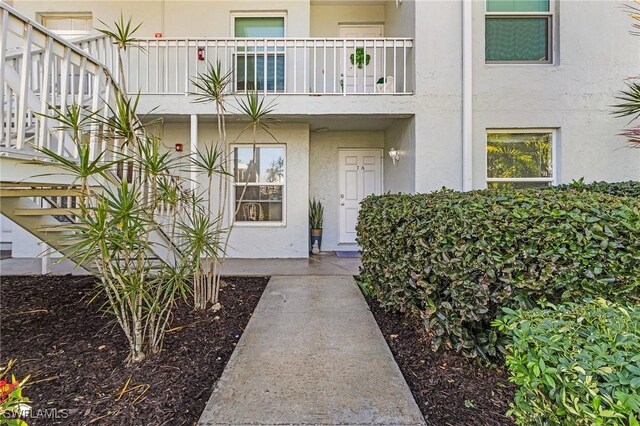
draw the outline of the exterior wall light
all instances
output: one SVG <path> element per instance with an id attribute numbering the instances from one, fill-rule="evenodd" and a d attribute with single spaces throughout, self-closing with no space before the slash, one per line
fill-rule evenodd
<path id="1" fill-rule="evenodd" d="M 388 153 L 394 165 L 396 165 L 400 158 L 400 155 L 399 150 L 395 149 L 396 148 L 391 148 Z"/>

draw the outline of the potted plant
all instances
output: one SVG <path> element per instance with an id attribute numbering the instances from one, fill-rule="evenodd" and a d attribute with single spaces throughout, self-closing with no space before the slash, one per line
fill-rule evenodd
<path id="1" fill-rule="evenodd" d="M 323 217 L 324 209 L 321 203 L 315 199 L 309 201 L 309 214 L 310 236 L 310 240 L 311 250 L 313 254 L 317 254 L 320 252 L 322 237 Z"/>

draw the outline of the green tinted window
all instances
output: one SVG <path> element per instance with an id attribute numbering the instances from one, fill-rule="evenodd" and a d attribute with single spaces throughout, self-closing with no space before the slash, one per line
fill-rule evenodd
<path id="1" fill-rule="evenodd" d="M 284 17 L 237 17 L 235 20 L 235 37 L 263 38 L 264 37 L 284 37 Z"/>
<path id="2" fill-rule="evenodd" d="M 552 135 L 548 133 L 488 133 L 487 138 L 487 178 L 552 178 Z"/>
<path id="3" fill-rule="evenodd" d="M 549 0 L 487 0 L 487 12 L 548 12 L 550 9 Z"/>
<path id="4" fill-rule="evenodd" d="M 549 61 L 549 19 L 545 17 L 539 18 L 519 18 L 486 17 L 485 52 L 486 61 Z"/>

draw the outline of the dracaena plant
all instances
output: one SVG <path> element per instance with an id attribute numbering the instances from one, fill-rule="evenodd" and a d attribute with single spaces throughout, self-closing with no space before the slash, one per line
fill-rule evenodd
<path id="1" fill-rule="evenodd" d="M 227 212 L 227 207 L 230 203 L 230 187 L 233 176 L 228 170 L 229 155 L 225 116 L 227 110 L 226 103 L 234 70 L 223 71 L 219 60 L 215 65 L 209 63 L 204 72 L 198 74 L 191 82 L 196 91 L 192 93 L 194 102 L 214 104 L 217 121 L 217 140 L 201 149 L 197 149 L 188 159 L 192 170 L 206 178 L 198 198 L 205 208 L 195 210 L 187 222 L 181 225 L 189 234 L 198 229 L 200 237 L 210 234 L 216 236 L 215 244 L 206 244 L 202 241 L 189 248 L 194 251 L 196 270 L 194 276 L 194 308 L 199 309 L 210 308 L 219 309 L 219 293 L 221 285 L 221 271 L 226 255 L 233 226 L 224 227 L 226 214 L 236 217 L 246 193 L 247 182 L 242 188 L 236 202 L 234 211 Z M 255 92 L 248 92 L 245 99 L 238 99 L 239 113 L 247 123 L 233 142 L 246 132 L 252 132 L 252 165 L 256 162 L 256 140 L 258 132 L 264 132 L 276 140 L 269 128 L 272 121 L 269 116 L 273 111 L 273 106 Z M 197 241 L 196 236 L 191 234 L 191 241 Z M 212 190 L 217 186 L 217 194 Z"/>
<path id="2" fill-rule="evenodd" d="M 202 200 L 183 186 L 180 177 L 175 174 L 184 166 L 181 159 L 161 149 L 160 139 L 152 135 L 137 113 L 139 96 L 132 97 L 117 89 L 108 108 L 93 113 L 74 105 L 63 111 L 53 109 L 52 119 L 59 123 L 61 132 L 67 134 L 77 155 L 69 156 L 46 149 L 39 150 L 65 173 L 71 175 L 72 186 L 80 185 L 79 209 L 67 235 L 64 254 L 96 275 L 104 302 L 103 309 L 112 315 L 129 342 L 128 362 L 139 362 L 161 350 L 164 336 L 171 318 L 172 309 L 180 298 L 185 298 L 190 290 L 189 282 L 196 274 L 196 267 L 200 262 L 200 253 L 217 252 L 220 233 L 216 223 L 203 213 Z M 114 33 L 104 30 L 123 51 L 133 40 L 132 35 L 139 26 L 124 24 L 122 20 L 114 26 L 119 29 Z M 216 153 L 204 153 L 203 163 L 219 164 Z"/>

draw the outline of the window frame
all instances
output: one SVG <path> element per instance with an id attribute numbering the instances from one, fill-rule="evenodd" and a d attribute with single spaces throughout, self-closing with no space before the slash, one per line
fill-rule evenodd
<path id="1" fill-rule="evenodd" d="M 288 166 L 287 155 L 287 144 L 260 143 L 255 144 L 256 149 L 265 148 L 282 148 L 284 151 L 284 164 L 285 170 L 283 183 L 248 182 L 248 186 L 279 186 L 283 187 L 282 192 L 282 221 L 244 221 L 236 220 L 235 216 L 236 206 L 236 188 L 245 186 L 245 182 L 236 182 L 234 173 L 231 180 L 230 209 L 229 221 L 231 226 L 247 228 L 279 228 L 286 227 L 287 221 L 287 217 L 286 213 L 287 209 Z M 248 143 L 237 143 L 230 145 L 231 155 L 229 155 L 229 170 L 233 171 L 235 159 L 235 148 L 252 148 L 254 144 Z"/>
<path id="2" fill-rule="evenodd" d="M 547 183 L 551 186 L 557 185 L 559 181 L 559 177 L 557 159 L 558 157 L 557 152 L 558 148 L 557 137 L 558 128 L 543 128 L 487 128 L 485 132 L 485 146 L 484 150 L 485 158 L 485 188 L 490 183 Z M 489 177 L 488 153 L 488 134 L 530 134 L 532 133 L 537 134 L 551 134 L 551 177 L 547 178 L 493 178 Z"/>
<path id="3" fill-rule="evenodd" d="M 274 90 L 267 90 L 268 81 L 264 82 L 265 87 L 261 90 L 257 90 L 257 82 L 254 82 L 254 90 L 257 92 L 278 94 L 286 92 L 287 80 L 287 72 L 286 49 L 278 52 L 278 46 L 276 45 L 273 52 L 268 51 L 269 47 L 267 43 L 265 52 L 249 51 L 246 41 L 244 46 L 237 42 L 234 49 L 231 50 L 231 60 L 234 65 L 235 70 L 233 74 L 233 89 L 234 93 L 246 93 L 249 91 L 247 87 L 247 77 L 245 74 L 245 85 L 243 90 L 239 90 L 238 71 L 237 62 L 240 56 L 248 57 L 253 56 L 255 62 L 254 66 L 257 66 L 257 57 L 261 56 L 265 58 L 265 63 L 268 63 L 267 56 L 273 56 L 277 65 L 277 58 L 281 56 L 284 60 L 283 88 L 279 88 L 276 77 L 274 80 Z M 288 15 L 287 11 L 279 11 L 232 11 L 230 14 L 230 37 L 235 40 L 255 40 L 255 38 L 235 37 L 236 18 L 283 18 L 283 40 L 287 38 L 288 19 Z M 244 62 L 249 62 L 246 58 Z M 248 69 L 246 65 L 244 69 Z"/>
<path id="4" fill-rule="evenodd" d="M 76 11 L 74 12 L 38 12 L 37 14 L 38 22 L 50 31 L 64 38 L 78 38 L 91 35 L 94 29 L 93 22 L 93 13 L 89 11 L 87 12 Z M 46 20 L 51 18 L 64 19 L 83 18 L 91 22 L 91 29 L 88 31 L 60 30 L 54 30 L 46 26 Z"/>
<path id="5" fill-rule="evenodd" d="M 549 0 L 549 11 L 535 12 L 492 12 L 487 10 L 489 1 L 485 0 L 485 16 L 484 20 L 485 30 L 484 38 L 485 48 L 485 64 L 490 65 L 553 65 L 555 62 L 555 30 L 556 15 L 555 11 L 556 7 L 556 0 Z M 497 19 L 510 19 L 547 18 L 547 60 L 543 61 L 539 61 L 533 60 L 529 61 L 515 60 L 511 61 L 507 60 L 495 61 L 486 59 L 486 49 L 487 41 L 486 26 L 488 18 Z"/>

